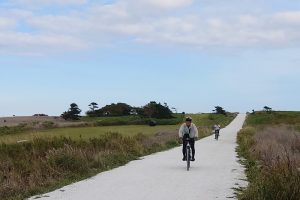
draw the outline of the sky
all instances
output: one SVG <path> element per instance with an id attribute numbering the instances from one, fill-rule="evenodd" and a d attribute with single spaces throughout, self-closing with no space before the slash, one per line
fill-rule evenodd
<path id="1" fill-rule="evenodd" d="M 217 104 L 229 111 L 245 112 L 253 109 L 258 110 L 267 105 L 276 110 L 300 110 L 299 98 L 300 70 L 300 1 L 270 0 L 117 0 L 0 0 L 0 116 L 20 116 L 41 113 L 52 115 L 59 115 L 68 108 L 71 103 L 76 102 L 84 112 L 88 110 L 89 103 L 96 102 L 101 106 L 118 102 L 124 102 L 134 106 L 142 106 L 150 101 L 165 102 L 171 107 L 175 107 L 180 112 L 210 112 Z"/>

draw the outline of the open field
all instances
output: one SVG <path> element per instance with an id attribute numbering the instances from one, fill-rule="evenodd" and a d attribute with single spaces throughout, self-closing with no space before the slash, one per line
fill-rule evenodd
<path id="1" fill-rule="evenodd" d="M 177 125 L 160 125 L 152 127 L 145 125 L 128 125 L 108 126 L 104 126 L 72 127 L 61 128 L 39 129 L 33 129 L 21 132 L 9 134 L 0 134 L 0 142 L 9 143 L 14 143 L 18 141 L 29 140 L 36 138 L 45 138 L 58 137 L 62 136 L 65 137 L 69 137 L 73 139 L 86 139 L 100 136 L 106 133 L 112 132 L 116 132 L 126 136 L 133 136 L 137 134 L 142 133 L 146 135 L 153 135 L 162 132 L 175 132 L 178 130 L 180 123 L 175 124 Z M 236 115 L 234 114 L 228 114 L 228 116 L 212 114 L 195 114 L 191 115 L 195 121 L 194 122 L 199 128 L 200 135 L 205 136 L 210 134 L 211 130 L 211 126 L 216 123 L 220 124 L 224 127 L 232 121 Z M 117 118 L 103 118 L 103 120 L 112 120 Z M 183 120 L 181 118 L 181 123 Z"/>
<path id="2" fill-rule="evenodd" d="M 261 112 L 259 113 L 249 115 L 246 121 L 244 129 L 242 129 L 238 135 L 238 141 L 239 145 L 238 150 L 240 156 L 247 158 L 243 162 L 247 169 L 247 174 L 249 182 L 250 182 L 249 187 L 242 191 L 238 199 L 246 200 L 251 199 L 255 200 L 266 199 L 281 199 L 298 200 L 300 196 L 300 136 L 299 132 L 300 116 L 300 112 L 275 112 L 269 113 Z"/>
<path id="3" fill-rule="evenodd" d="M 69 137 L 76 140 L 81 139 L 87 139 L 100 136 L 106 133 L 119 133 L 126 136 L 133 136 L 137 134 L 142 133 L 146 135 L 153 135 L 159 132 L 174 132 L 178 128 L 177 125 L 172 125 L 158 126 L 152 127 L 145 125 L 129 125 L 125 126 L 116 126 L 94 127 L 81 127 L 73 128 L 75 127 L 67 128 L 59 128 L 44 130 L 31 131 L 22 133 L 0 136 L 0 142 L 9 143 L 14 143 L 18 141 L 25 140 L 32 140 L 35 138 L 39 138 L 64 137 Z"/>
<path id="4" fill-rule="evenodd" d="M 179 145 L 177 130 L 181 124 L 150 127 L 145 125 L 113 126 L 87 127 L 52 128 L 44 130 L 37 130 L 6 134 L 0 136 L 0 199 L 7 200 L 17 200 L 37 194 L 46 192 L 54 189 L 92 176 L 100 172 L 105 171 L 124 164 L 141 156 L 168 149 Z M 225 123 L 229 124 L 233 119 L 235 115 L 223 116 L 204 114 L 202 115 L 192 115 L 196 123 L 200 123 L 200 137 L 204 137 L 210 135 L 211 131 L 210 127 L 215 123 Z M 15 143 L 20 140 L 28 140 L 27 142 Z"/>
<path id="5" fill-rule="evenodd" d="M 21 124 L 27 124 L 34 125 L 41 124 L 44 122 L 51 122 L 55 124 L 59 127 L 63 127 L 81 124 L 84 122 L 69 122 L 59 117 L 53 116 L 17 116 L 15 117 L 1 117 L 0 120 L 0 127 L 3 126 L 9 126 L 9 127 L 13 126 L 17 126 Z"/>

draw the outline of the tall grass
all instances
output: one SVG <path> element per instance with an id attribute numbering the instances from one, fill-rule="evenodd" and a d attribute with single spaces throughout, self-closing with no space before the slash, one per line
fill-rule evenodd
<path id="1" fill-rule="evenodd" d="M 291 128 L 284 126 L 277 126 L 275 127 L 269 127 L 262 129 L 256 129 L 252 127 L 247 127 L 241 130 L 238 135 L 238 141 L 239 145 L 238 150 L 239 154 L 245 158 L 244 164 L 246 165 L 248 178 L 250 183 L 248 188 L 247 188 L 239 195 L 239 199 L 244 200 L 298 200 L 300 196 L 300 135 Z"/>
<path id="2" fill-rule="evenodd" d="M 86 178 L 95 174 L 124 164 L 141 156 L 166 149 L 178 145 L 177 135 L 173 133 L 162 133 L 151 137 L 140 134 L 133 137 L 126 137 L 116 133 L 110 133 L 98 138 L 92 138 L 88 140 L 73 140 L 69 138 L 62 137 L 49 139 L 37 138 L 31 142 L 18 144 L 6 144 L 2 143 L 0 146 L 0 200 L 17 199 L 22 199 L 40 193 Z"/>

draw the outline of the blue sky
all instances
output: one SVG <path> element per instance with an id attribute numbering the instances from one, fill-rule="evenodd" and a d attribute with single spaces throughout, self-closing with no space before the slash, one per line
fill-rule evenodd
<path id="1" fill-rule="evenodd" d="M 102 1 L 82 0 L 3 0 L 0 3 L 0 82 L 2 94 L 0 100 L 0 116 L 23 115 L 31 115 L 35 113 L 46 113 L 52 115 L 59 115 L 73 102 L 78 103 L 81 109 L 87 111 L 89 102 L 96 101 L 101 106 L 115 102 L 124 102 L 137 106 L 141 106 L 152 100 L 166 102 L 171 106 L 177 107 L 180 112 L 210 112 L 216 104 L 230 111 L 238 111 L 242 112 L 254 109 L 259 109 L 267 105 L 279 110 L 300 110 L 299 100 L 300 72 L 300 2 L 277 0 L 270 1 L 260 0 L 232 0 L 228 1 L 212 0 L 164 0 L 146 0 L 142 1 L 132 0 Z"/>

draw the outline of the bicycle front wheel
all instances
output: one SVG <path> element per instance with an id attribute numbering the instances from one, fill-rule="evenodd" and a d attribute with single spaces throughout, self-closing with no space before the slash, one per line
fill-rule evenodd
<path id="1" fill-rule="evenodd" d="M 187 148 L 187 155 L 186 153 L 187 157 L 187 171 L 189 171 L 190 167 L 190 161 L 191 159 L 190 150 L 191 149 Z"/>

